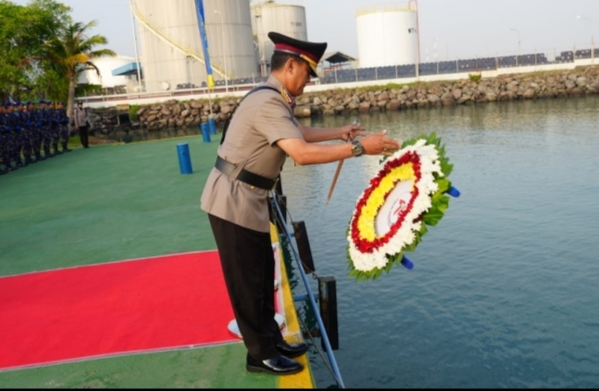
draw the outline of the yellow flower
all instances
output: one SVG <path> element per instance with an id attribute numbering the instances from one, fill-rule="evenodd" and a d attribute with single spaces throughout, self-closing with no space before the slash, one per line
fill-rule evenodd
<path id="1" fill-rule="evenodd" d="M 398 181 L 412 180 L 412 184 L 416 182 L 416 178 L 412 163 L 407 163 L 395 168 L 394 168 L 380 181 L 379 185 L 371 194 L 363 208 L 360 212 L 357 226 L 359 230 L 360 238 L 365 240 L 374 241 L 377 237 L 375 226 L 375 219 L 379 210 L 385 202 L 385 195 L 389 193 L 395 186 Z"/>

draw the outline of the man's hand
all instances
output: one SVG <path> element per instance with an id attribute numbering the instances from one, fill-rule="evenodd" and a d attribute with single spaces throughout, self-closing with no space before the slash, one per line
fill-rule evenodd
<path id="1" fill-rule="evenodd" d="M 354 122 L 354 124 L 348 125 L 345 126 L 341 128 L 342 133 L 340 138 L 344 141 L 349 141 L 353 140 L 358 136 L 363 136 L 365 135 L 364 130 L 365 129 L 361 127 L 359 123 Z"/>
<path id="2" fill-rule="evenodd" d="M 400 148 L 400 143 L 397 141 L 386 136 L 387 129 L 382 131 L 374 134 L 370 134 L 359 140 L 362 145 L 364 149 L 364 153 L 368 155 L 383 155 L 390 156 L 396 151 Z"/>

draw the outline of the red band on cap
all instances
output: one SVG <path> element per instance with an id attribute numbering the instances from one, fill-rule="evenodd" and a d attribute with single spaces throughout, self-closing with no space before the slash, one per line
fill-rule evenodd
<path id="1" fill-rule="evenodd" d="M 296 47 L 280 43 L 275 45 L 275 50 L 279 49 L 280 50 L 290 51 L 298 54 L 302 54 L 306 56 L 312 60 L 316 63 L 318 63 L 318 59 L 313 53 L 300 49 Z"/>

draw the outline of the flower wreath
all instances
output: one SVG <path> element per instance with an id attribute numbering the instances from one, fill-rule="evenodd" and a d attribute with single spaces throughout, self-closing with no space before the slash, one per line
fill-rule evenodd
<path id="1" fill-rule="evenodd" d="M 403 252 L 414 251 L 427 231 L 426 225 L 434 226 L 440 221 L 449 205 L 449 197 L 445 194 L 449 191 L 455 196 L 460 194 L 451 186 L 451 182 L 447 179 L 453 167 L 445 155 L 445 150 L 436 134 L 432 133 L 428 137 L 424 136 L 403 142 L 401 149 L 381 161 L 382 167 L 359 198 L 349 226 L 347 238 L 349 242 L 347 254 L 349 263 L 350 276 L 360 280 L 377 279 L 385 270 L 388 274 L 392 267 L 403 263 L 407 268 L 411 261 L 405 259 Z"/>

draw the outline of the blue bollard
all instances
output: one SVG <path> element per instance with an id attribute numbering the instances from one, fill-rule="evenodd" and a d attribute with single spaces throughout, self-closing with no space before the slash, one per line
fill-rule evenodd
<path id="1" fill-rule="evenodd" d="M 401 261 L 401 264 L 405 267 L 410 270 L 413 269 L 414 265 L 413 264 L 409 259 L 404 256 L 403 257 Z"/>
<path id="2" fill-rule="evenodd" d="M 201 130 L 204 142 L 211 142 L 210 133 L 210 131 L 208 123 L 201 123 Z"/>
<path id="3" fill-rule="evenodd" d="M 217 134 L 216 122 L 214 118 L 213 119 L 212 117 L 208 119 L 209 128 L 210 130 L 210 134 L 214 135 Z"/>
<path id="4" fill-rule="evenodd" d="M 192 169 L 188 143 L 178 144 L 177 147 L 178 157 L 180 169 L 181 174 L 192 174 Z"/>
<path id="5" fill-rule="evenodd" d="M 449 190 L 447 192 L 449 195 L 455 198 L 459 197 L 461 193 L 460 192 L 458 189 L 452 186 L 451 186 Z"/>

